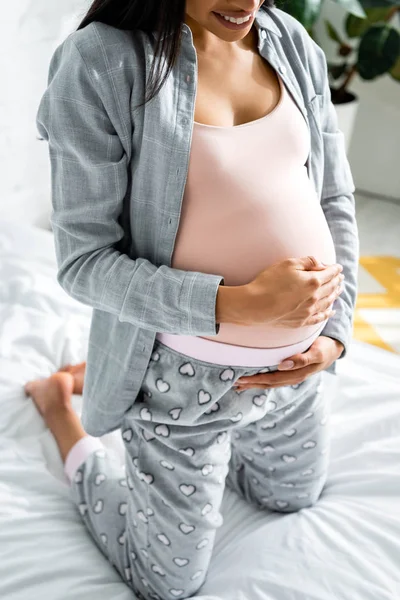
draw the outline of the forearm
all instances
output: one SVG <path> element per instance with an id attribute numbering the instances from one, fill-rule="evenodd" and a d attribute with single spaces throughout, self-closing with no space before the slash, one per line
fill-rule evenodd
<path id="1" fill-rule="evenodd" d="M 238 325 L 245 325 L 243 318 L 247 300 L 246 293 L 246 285 L 236 286 L 219 285 L 217 294 L 216 305 L 216 323 L 230 323 Z"/>
<path id="2" fill-rule="evenodd" d="M 121 226 L 120 221 L 129 187 L 129 173 L 132 156 L 127 140 L 131 138 L 133 123 L 128 120 L 125 130 L 121 131 L 119 104 L 102 95 L 102 78 L 92 78 L 93 69 L 87 67 L 81 52 L 69 36 L 54 52 L 49 69 L 48 86 L 39 104 L 37 115 L 37 128 L 42 140 L 48 140 L 51 166 L 51 191 L 53 210 L 51 218 L 58 267 L 57 280 L 64 290 L 73 298 L 94 308 L 117 315 L 118 319 L 152 331 L 192 335 L 216 335 L 215 306 L 218 285 L 223 279 L 221 275 L 176 269 L 165 265 L 158 266 L 145 258 L 136 258 L 117 250 L 130 225 Z"/>
<path id="3" fill-rule="evenodd" d="M 60 251 L 60 232 L 55 235 L 60 267 L 57 276 L 58 282 L 69 295 L 78 301 L 98 309 L 118 315 L 120 322 L 128 322 L 155 332 L 166 332 L 183 335 L 216 335 L 217 331 L 215 324 L 215 307 L 217 288 L 223 276 L 171 268 L 164 265 L 158 267 L 145 258 L 139 258 L 134 260 L 112 248 L 107 248 L 81 256 L 72 261 L 65 245 Z M 85 245 L 82 239 L 81 248 Z"/>

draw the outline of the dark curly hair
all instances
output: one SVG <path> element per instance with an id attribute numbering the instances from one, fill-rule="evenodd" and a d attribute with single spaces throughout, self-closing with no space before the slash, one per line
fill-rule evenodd
<path id="1" fill-rule="evenodd" d="M 158 34 L 153 62 L 149 78 L 150 82 L 146 87 L 147 91 L 145 101 L 138 105 L 138 107 L 148 102 L 157 94 L 167 78 L 177 59 L 181 41 L 181 27 L 184 22 L 185 14 L 186 0 L 94 0 L 85 16 L 77 28 L 78 31 L 94 21 L 98 21 L 125 30 L 133 30 L 138 29 L 151 35 L 154 31 Z M 165 54 L 167 69 L 165 75 L 161 79 L 161 58 Z M 275 7 L 275 0 L 265 0 L 261 7 L 265 6 L 271 8 Z M 157 74 L 154 80 L 155 62 L 157 61 Z M 162 34 L 166 37 L 161 39 Z"/>

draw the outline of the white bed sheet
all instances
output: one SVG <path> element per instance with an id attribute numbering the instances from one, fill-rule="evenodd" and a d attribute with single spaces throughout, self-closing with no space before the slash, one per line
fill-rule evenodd
<path id="1" fill-rule="evenodd" d="M 287 514 L 260 510 L 249 505 L 233 491 L 226 487 L 222 508 L 224 523 L 218 531 L 208 578 L 195 599 L 203 600 L 397 600 L 400 596 L 400 356 L 353 341 L 347 360 L 339 362 L 339 377 L 326 376 L 331 406 L 332 449 L 328 481 L 317 505 L 299 512 Z M 135 596 L 90 538 L 71 499 L 56 444 L 33 404 L 23 393 L 23 386 L 29 379 L 46 377 L 67 362 L 80 362 L 86 359 L 91 309 L 71 299 L 58 285 L 52 232 L 1 220 L 0 228 L 0 598 L 7 600 L 135 600 Z M 103 442 L 122 458 L 122 444 L 119 431 L 103 437 Z M 73 396 L 74 405 L 79 413 L 81 397 Z"/>

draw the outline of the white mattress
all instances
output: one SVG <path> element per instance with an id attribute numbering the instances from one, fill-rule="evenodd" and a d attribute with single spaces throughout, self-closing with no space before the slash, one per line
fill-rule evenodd
<path id="1" fill-rule="evenodd" d="M 327 484 L 317 504 L 297 513 L 260 512 L 226 487 L 222 509 L 224 524 L 218 531 L 211 565 L 207 579 L 196 598 L 206 600 L 393 600 L 400 598 L 400 356 L 353 341 L 347 360 L 340 362 L 338 378 L 327 375 L 331 397 L 332 451 Z M 29 379 L 47 377 L 65 363 L 85 361 L 91 308 L 75 302 L 58 286 L 52 232 L 2 220 L 0 226 L 0 599 L 9 600 L 134 600 L 135 596 L 91 540 L 70 497 L 57 447 L 31 400 L 24 397 L 23 386 Z M 122 445 L 119 431 L 102 438 L 121 457 Z M 74 405 L 79 413 L 81 397 L 74 396 Z"/>

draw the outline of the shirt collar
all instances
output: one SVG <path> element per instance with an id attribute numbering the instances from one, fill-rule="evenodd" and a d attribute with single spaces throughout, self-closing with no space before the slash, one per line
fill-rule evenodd
<path id="1" fill-rule="evenodd" d="M 282 37 L 282 33 L 275 22 L 271 16 L 269 11 L 274 9 L 269 9 L 269 7 L 263 7 L 258 10 L 255 16 L 254 22 L 257 29 L 260 37 L 262 29 L 266 29 L 270 32 L 275 34 L 279 37 Z M 182 23 L 182 30 L 185 34 L 189 33 L 190 29 L 186 23 Z M 169 36 L 162 35 L 161 40 Z M 153 36 L 157 38 L 156 32 L 153 32 Z"/>

